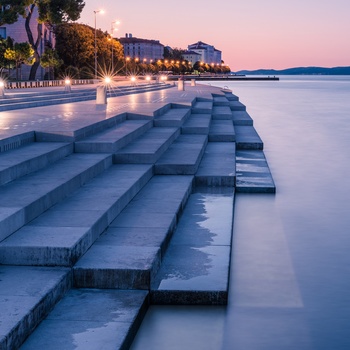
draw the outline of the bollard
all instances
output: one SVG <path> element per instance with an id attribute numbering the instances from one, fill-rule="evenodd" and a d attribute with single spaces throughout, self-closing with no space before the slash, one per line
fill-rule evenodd
<path id="1" fill-rule="evenodd" d="M 5 83 L 2 81 L 0 81 L 0 98 L 4 98 L 5 96 Z"/>
<path id="2" fill-rule="evenodd" d="M 195 79 L 191 79 L 191 86 L 196 86 L 196 82 Z"/>
<path id="3" fill-rule="evenodd" d="M 71 91 L 71 80 L 69 79 L 65 79 L 65 89 L 64 91 L 68 93 L 72 92 Z"/>
<path id="4" fill-rule="evenodd" d="M 178 81 L 178 90 L 182 91 L 185 90 L 185 81 L 183 79 L 179 78 Z"/>
<path id="5" fill-rule="evenodd" d="M 97 87 L 96 96 L 96 104 L 101 105 L 107 104 L 107 91 L 106 86 L 99 86 Z"/>

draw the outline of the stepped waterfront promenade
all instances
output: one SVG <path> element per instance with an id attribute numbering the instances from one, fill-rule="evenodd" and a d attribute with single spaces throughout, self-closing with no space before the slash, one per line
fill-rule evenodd
<path id="1" fill-rule="evenodd" d="M 0 105 L 0 349 L 70 349 L 76 347 L 95 349 L 125 349 L 129 347 L 150 304 L 223 305 L 227 303 L 231 251 L 234 201 L 236 192 L 275 193 L 275 186 L 263 152 L 263 144 L 244 105 L 232 91 L 205 85 L 186 83 L 184 91 L 173 84 L 145 84 L 130 86 L 126 83 L 109 88 L 107 104 L 96 104 L 96 86 L 72 87 L 71 92 L 65 92 L 63 87 L 7 91 Z"/>

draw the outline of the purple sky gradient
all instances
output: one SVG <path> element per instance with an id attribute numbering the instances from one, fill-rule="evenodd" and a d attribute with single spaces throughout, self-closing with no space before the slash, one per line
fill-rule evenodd
<path id="1" fill-rule="evenodd" d="M 97 28 L 110 31 L 112 22 L 119 18 L 121 22 L 118 32 L 113 32 L 117 38 L 131 32 L 134 37 L 159 40 L 163 45 L 185 49 L 191 44 L 200 40 L 221 50 L 223 59 L 233 70 L 267 68 L 281 69 L 300 66 L 321 66 L 325 67 L 350 66 L 350 46 L 349 42 L 350 28 L 350 0 L 344 0 L 243 0 L 239 1 L 229 0 L 208 2 L 195 0 L 160 1 L 122 0 L 85 0 L 86 5 L 78 22 L 94 26 L 94 10 L 105 9 L 105 14 L 97 14 Z"/>

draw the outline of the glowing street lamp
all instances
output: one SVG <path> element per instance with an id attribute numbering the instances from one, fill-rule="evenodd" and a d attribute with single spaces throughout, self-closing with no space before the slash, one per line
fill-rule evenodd
<path id="1" fill-rule="evenodd" d="M 71 92 L 71 81 L 68 77 L 66 78 L 65 79 L 65 92 Z"/>
<path id="2" fill-rule="evenodd" d="M 95 79 L 97 79 L 97 35 L 96 20 L 96 16 L 98 13 L 103 14 L 104 12 L 105 11 L 101 9 L 99 10 L 94 10 L 94 18 L 95 30 L 94 45 L 95 67 Z"/>
<path id="3" fill-rule="evenodd" d="M 108 76 L 104 78 L 104 81 L 106 85 L 109 85 L 111 82 L 111 78 Z"/>

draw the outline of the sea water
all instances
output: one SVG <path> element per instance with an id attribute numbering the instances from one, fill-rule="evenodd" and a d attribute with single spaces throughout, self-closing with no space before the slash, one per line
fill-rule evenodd
<path id="1" fill-rule="evenodd" d="M 163 349 L 214 350 L 218 349 L 249 350 L 282 350 L 286 349 L 317 350 L 350 350 L 350 101 L 350 76 L 281 76 L 279 81 L 260 81 L 212 82 L 215 86 L 229 88 L 239 97 L 254 121 L 255 128 L 264 142 L 264 151 L 277 188 L 276 194 L 236 194 L 229 300 L 228 307 L 154 306 L 150 308 L 132 346 L 132 350 L 146 349 L 153 350 Z"/>

